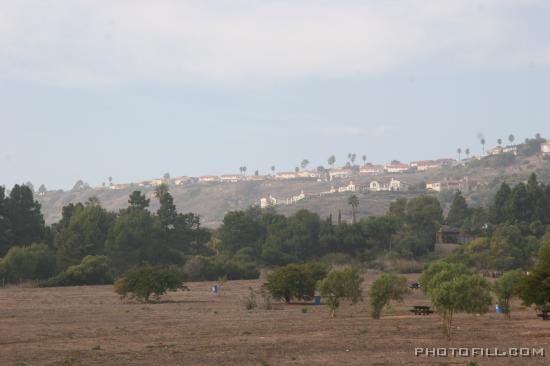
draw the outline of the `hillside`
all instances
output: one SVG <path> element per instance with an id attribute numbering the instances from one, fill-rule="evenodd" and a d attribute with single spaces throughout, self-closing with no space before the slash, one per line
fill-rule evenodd
<path id="1" fill-rule="evenodd" d="M 204 226 L 214 227 L 220 224 L 225 213 L 232 210 L 244 209 L 259 202 L 260 198 L 272 195 L 278 198 L 292 197 L 303 191 L 309 197 L 294 204 L 277 206 L 277 210 L 284 214 L 291 214 L 300 209 L 308 209 L 327 217 L 331 212 L 335 217 L 340 209 L 344 220 L 348 220 L 351 214 L 346 198 L 353 193 L 347 192 L 318 196 L 322 192 L 326 192 L 333 186 L 337 188 L 348 185 L 351 179 L 357 187 L 365 187 L 373 180 L 388 182 L 392 177 L 411 186 L 420 184 L 448 180 L 463 180 L 467 176 L 469 189 L 464 194 L 472 205 L 484 204 L 503 181 L 514 183 L 525 180 L 532 171 L 538 174 L 539 180 L 546 183 L 550 181 L 550 161 L 542 159 L 539 155 L 528 157 L 510 157 L 494 156 L 472 161 L 464 165 L 451 166 L 419 172 L 363 175 L 358 175 L 350 179 L 335 179 L 330 182 L 307 179 L 248 181 L 229 183 L 201 183 L 195 182 L 171 186 L 170 189 L 179 212 L 195 212 L 200 215 Z M 131 185 L 124 189 L 98 188 L 64 192 L 58 191 L 50 192 L 38 197 L 47 223 L 53 223 L 60 219 L 62 207 L 70 203 L 83 202 L 95 195 L 107 209 L 115 211 L 126 207 L 129 194 L 134 190 L 140 190 L 151 198 L 151 210 L 157 210 L 157 203 L 154 197 L 154 188 Z M 405 192 L 373 192 L 362 190 L 355 192 L 360 201 L 358 217 L 384 213 L 392 201 L 399 197 L 412 197 L 429 191 L 418 189 L 410 190 L 410 186 Z M 434 192 L 444 204 L 449 204 L 453 191 Z"/>

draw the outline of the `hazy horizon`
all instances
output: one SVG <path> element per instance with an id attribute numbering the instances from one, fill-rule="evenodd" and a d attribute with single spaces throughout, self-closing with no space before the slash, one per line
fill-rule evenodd
<path id="1" fill-rule="evenodd" d="M 264 1 L 118 1 L 100 8 L 95 1 L 6 1 L 0 14 L 0 124 L 0 186 L 30 181 L 36 186 L 44 184 L 50 189 L 69 188 L 79 179 L 97 187 L 111 175 L 115 184 L 161 177 L 165 173 L 194 176 L 239 172 L 239 166 L 248 166 L 247 174 L 267 173 L 273 164 L 280 171 L 293 169 L 306 157 L 313 167 L 327 164 L 328 155 L 336 155 L 336 165 L 344 164 L 350 151 L 377 163 L 456 156 L 456 148 L 470 149 L 475 156 L 482 152 L 477 135 L 483 133 L 489 148 L 512 133 L 519 142 L 538 133 L 550 138 L 550 22 L 550 3 L 540 0 L 435 1 Z"/>

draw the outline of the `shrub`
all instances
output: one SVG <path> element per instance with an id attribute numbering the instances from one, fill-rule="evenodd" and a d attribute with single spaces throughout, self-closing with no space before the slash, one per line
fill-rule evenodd
<path id="1" fill-rule="evenodd" d="M 288 304 L 292 299 L 303 300 L 310 300 L 314 297 L 316 283 L 327 275 L 327 266 L 320 264 L 307 263 L 309 264 L 291 264 L 277 269 L 268 275 L 268 281 L 263 285 L 271 294 L 274 299 L 284 299 Z"/>
<path id="2" fill-rule="evenodd" d="M 149 302 L 151 295 L 156 301 L 168 291 L 189 290 L 184 284 L 184 275 L 179 269 L 172 267 L 161 267 L 143 266 L 131 269 L 115 282 L 114 287 L 116 293 L 120 295 L 123 300 L 125 298 L 136 299 L 140 301 Z"/>
<path id="3" fill-rule="evenodd" d="M 375 319 L 379 319 L 383 308 L 391 303 L 391 301 L 402 301 L 404 296 L 409 292 L 406 279 L 404 276 L 400 276 L 394 273 L 387 274 L 384 274 L 377 278 L 372 285 L 369 291 L 369 295 L 371 308 L 371 316 Z"/>
<path id="4" fill-rule="evenodd" d="M 518 291 L 522 278 L 522 272 L 517 270 L 507 272 L 501 277 L 497 279 L 493 286 L 494 291 L 497 297 L 497 301 L 502 311 L 506 316 L 507 319 L 510 319 L 510 303 L 512 298 L 517 295 Z"/>
<path id="5" fill-rule="evenodd" d="M 40 285 L 43 287 L 68 286 L 89 285 L 112 284 L 113 280 L 110 270 L 110 263 L 106 256 L 87 256 L 82 259 L 80 264 L 71 266 L 65 271 L 60 273 Z"/>
<path id="6" fill-rule="evenodd" d="M 327 303 L 329 307 L 331 316 L 334 317 L 336 310 L 339 306 L 341 300 L 348 299 L 354 304 L 360 300 L 362 300 L 362 289 L 361 287 L 363 280 L 358 270 L 354 268 L 347 268 L 340 270 L 333 270 L 323 279 L 318 284 L 318 288 L 321 295 L 327 298 Z"/>
<path id="7" fill-rule="evenodd" d="M 15 246 L 10 248 L 4 258 L 0 260 L 0 277 L 4 278 L 9 282 L 28 280 L 44 279 L 52 275 L 55 269 L 55 257 L 52 251 L 44 244 L 34 244 L 28 247 L 21 247 Z"/>
<path id="8" fill-rule="evenodd" d="M 256 294 L 252 287 L 249 287 L 249 295 L 246 297 L 245 302 L 245 308 L 248 310 L 252 310 L 256 308 L 257 307 Z"/>

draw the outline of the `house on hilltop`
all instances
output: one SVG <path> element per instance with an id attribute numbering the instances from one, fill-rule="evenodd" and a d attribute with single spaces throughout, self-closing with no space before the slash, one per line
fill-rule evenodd
<path id="1" fill-rule="evenodd" d="M 398 163 L 391 163 L 393 164 L 388 164 L 384 165 L 384 170 L 389 173 L 400 173 L 409 171 L 410 167 L 409 165 Z"/>
<path id="2" fill-rule="evenodd" d="M 395 179 L 391 178 L 392 179 L 388 182 L 384 183 L 380 183 L 380 182 L 375 180 L 371 181 L 368 188 L 369 190 L 374 192 L 385 191 L 404 191 L 408 189 L 408 185 L 405 183 Z"/>

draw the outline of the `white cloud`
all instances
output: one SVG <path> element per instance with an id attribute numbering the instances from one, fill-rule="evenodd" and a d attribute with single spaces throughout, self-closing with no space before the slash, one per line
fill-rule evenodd
<path id="1" fill-rule="evenodd" d="M 33 0 L 0 0 L 0 78 L 11 78 L 64 85 L 96 85 L 145 81 L 177 83 L 203 81 L 238 83 L 257 80 L 284 80 L 308 77 L 336 77 L 359 74 L 367 75 L 393 70 L 407 63 L 444 56 L 445 64 L 451 67 L 515 67 L 529 64 L 550 65 L 550 46 L 537 38 L 530 26 L 515 12 L 549 6 L 543 0 L 398 0 L 394 1 L 324 0 L 273 1 L 269 0 L 111 0 Z"/>

